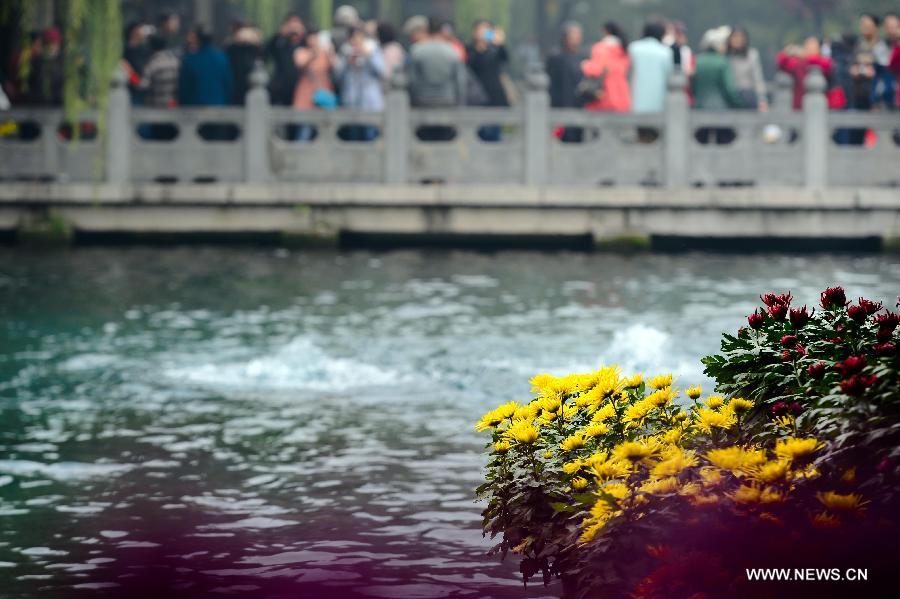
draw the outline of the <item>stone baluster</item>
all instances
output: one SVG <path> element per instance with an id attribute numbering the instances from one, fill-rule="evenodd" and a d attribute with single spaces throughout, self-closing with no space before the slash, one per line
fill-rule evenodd
<path id="1" fill-rule="evenodd" d="M 383 133 L 384 145 L 383 179 L 386 184 L 406 184 L 409 176 L 409 160 L 411 132 L 410 115 L 410 103 L 405 72 L 399 71 L 392 76 L 386 102 L 385 125 Z"/>
<path id="2" fill-rule="evenodd" d="M 667 93 L 665 110 L 664 143 L 665 184 L 669 188 L 676 188 L 688 186 L 690 167 L 689 161 L 690 147 L 690 109 L 688 96 L 686 90 L 689 81 L 683 71 L 677 70 L 670 74 L 667 83 Z"/>
<path id="3" fill-rule="evenodd" d="M 131 100 L 127 85 L 127 79 L 123 69 L 118 69 L 111 80 L 111 89 L 108 100 L 106 123 L 105 158 L 105 181 L 109 183 L 126 183 L 131 181 L 131 146 L 132 136 L 131 113 Z M 77 122 L 72 124 L 73 129 L 79 126 Z"/>
<path id="4" fill-rule="evenodd" d="M 244 181 L 250 183 L 266 182 L 271 178 L 270 173 L 269 152 L 270 120 L 269 116 L 270 108 L 269 95 L 267 89 L 268 75 L 262 63 L 258 61 L 249 77 L 250 87 L 245 98 L 244 125 Z"/>
<path id="5" fill-rule="evenodd" d="M 830 141 L 830 133 L 828 129 L 828 107 L 825 95 L 827 83 L 823 73 L 817 68 L 810 68 L 803 85 L 805 90 L 802 103 L 803 111 L 803 133 L 805 162 L 805 183 L 807 188 L 821 189 L 827 185 L 827 152 Z"/>
<path id="6" fill-rule="evenodd" d="M 793 78 L 788 74 L 783 71 L 778 71 L 775 76 L 774 84 L 772 110 L 782 113 L 790 112 L 792 110 L 793 96 Z"/>
<path id="7" fill-rule="evenodd" d="M 524 182 L 529 185 L 543 186 L 548 183 L 549 157 L 551 138 L 549 118 L 550 107 L 549 96 L 549 79 L 541 66 L 534 65 L 527 75 L 524 103 L 524 135 L 525 147 Z"/>

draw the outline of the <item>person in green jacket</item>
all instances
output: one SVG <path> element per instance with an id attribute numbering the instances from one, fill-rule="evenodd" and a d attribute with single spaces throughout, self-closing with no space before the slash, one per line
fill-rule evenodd
<path id="1" fill-rule="evenodd" d="M 731 64 L 725 54 L 730 28 L 723 26 L 706 32 L 701 40 L 700 51 L 695 58 L 695 70 L 691 80 L 691 88 L 695 109 L 721 110 L 740 108 L 743 104 L 735 85 Z M 696 139 L 702 144 L 711 144 L 724 145 L 732 143 L 736 137 L 735 129 L 719 127 L 702 127 L 696 131 Z"/>
<path id="2" fill-rule="evenodd" d="M 730 63 L 725 54 L 730 28 L 726 27 L 720 27 L 706 32 L 701 40 L 700 51 L 696 58 L 695 71 L 691 81 L 691 87 L 695 108 L 719 110 L 742 107 L 743 103 L 736 88 Z"/>

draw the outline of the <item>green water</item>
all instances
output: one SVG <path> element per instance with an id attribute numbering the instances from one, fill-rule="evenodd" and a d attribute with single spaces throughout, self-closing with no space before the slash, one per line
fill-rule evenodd
<path id="1" fill-rule="evenodd" d="M 182 248 L 89 248 L 43 252 L 0 248 L 0 597 L 68 596 L 80 592 L 127 596 L 150 580 L 195 597 L 216 590 L 236 596 L 499 597 L 543 596 L 555 590 L 520 586 L 515 560 L 488 559 L 472 488 L 478 484 L 483 439 L 471 429 L 478 415 L 498 402 L 527 397 L 529 376 L 539 371 L 565 372 L 615 362 L 630 370 L 674 371 L 681 384 L 705 383 L 698 358 L 716 349 L 719 332 L 738 328 L 764 290 L 788 290 L 811 305 L 825 285 L 844 284 L 849 294 L 892 300 L 900 286 L 900 260 L 887 256 L 777 256 L 645 255 L 634 257 L 564 253 L 304 253 L 270 249 Z"/>

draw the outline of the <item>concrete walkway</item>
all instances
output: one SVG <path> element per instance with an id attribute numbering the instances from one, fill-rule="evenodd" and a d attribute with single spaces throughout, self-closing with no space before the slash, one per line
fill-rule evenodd
<path id="1" fill-rule="evenodd" d="M 17 183 L 0 186 L 0 230 L 67 236 L 76 233 L 167 234 L 194 233 L 274 233 L 329 241 L 345 234 L 441 236 L 503 236 L 508 237 L 571 236 L 586 237 L 599 245 L 626 242 L 641 245 L 656 237 L 735 239 L 804 239 L 879 240 L 886 247 L 895 247 L 900 239 L 900 191 L 882 188 L 808 190 L 793 188 L 706 188 L 671 190 L 639 187 L 590 188 L 515 186 L 451 186 L 314 184 L 66 184 Z"/>

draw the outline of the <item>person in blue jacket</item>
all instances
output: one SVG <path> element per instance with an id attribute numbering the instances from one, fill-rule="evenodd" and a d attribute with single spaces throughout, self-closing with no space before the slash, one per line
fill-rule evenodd
<path id="1" fill-rule="evenodd" d="M 200 27 L 196 27 L 187 32 L 187 51 L 183 59 L 179 75 L 178 90 L 179 104 L 183 106 L 221 106 L 230 104 L 233 97 L 234 84 L 232 72 L 227 55 L 221 50 L 212 45 L 211 36 Z"/>

